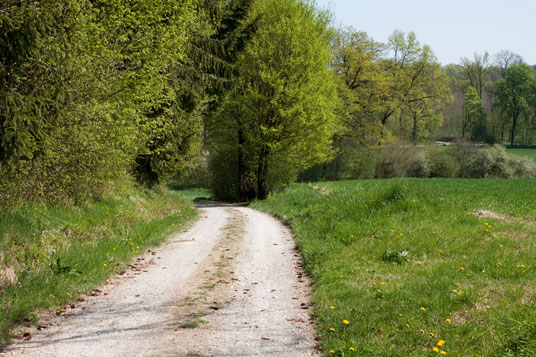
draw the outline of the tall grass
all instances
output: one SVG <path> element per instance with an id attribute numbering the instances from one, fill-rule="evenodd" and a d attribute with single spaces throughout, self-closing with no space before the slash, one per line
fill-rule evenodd
<path id="1" fill-rule="evenodd" d="M 322 347 L 327 355 L 388 356 L 425 356 L 445 353 L 449 355 L 472 356 L 536 355 L 536 320 L 534 298 L 536 291 L 536 253 L 534 240 L 536 212 L 536 185 L 530 180 L 412 179 L 338 182 L 313 185 L 295 185 L 285 192 L 273 195 L 263 202 L 256 202 L 252 206 L 277 215 L 293 229 L 307 269 L 313 278 L 315 311 Z"/>
<path id="2" fill-rule="evenodd" d="M 143 253 L 146 249 L 162 242 L 171 232 L 180 230 L 197 215 L 191 203 L 191 199 L 176 192 L 159 193 L 133 191 L 121 197 L 90 201 L 77 206 L 32 205 L 12 211 L 0 211 L 0 279 L 0 324 L 0 345 L 8 340 L 11 329 L 24 320 L 35 321 L 37 312 L 42 309 L 58 309 L 77 298 L 80 294 L 103 283 L 112 274 L 120 271 L 132 257 Z"/>

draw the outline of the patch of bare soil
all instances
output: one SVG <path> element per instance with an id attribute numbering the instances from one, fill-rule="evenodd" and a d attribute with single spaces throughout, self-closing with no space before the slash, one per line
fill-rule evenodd
<path id="1" fill-rule="evenodd" d="M 252 209 L 207 202 L 200 207 L 201 218 L 191 229 L 171 238 L 165 245 L 138 258 L 124 271 L 106 285 L 91 292 L 74 306 L 67 306 L 58 315 L 50 313 L 43 317 L 36 326 L 29 324 L 20 334 L 32 337 L 21 339 L 5 349 L 6 356 L 216 356 L 309 356 L 318 354 L 314 347 L 314 324 L 309 315 L 309 282 L 303 274 L 298 254 L 294 249 L 294 242 L 288 230 L 272 217 Z"/>

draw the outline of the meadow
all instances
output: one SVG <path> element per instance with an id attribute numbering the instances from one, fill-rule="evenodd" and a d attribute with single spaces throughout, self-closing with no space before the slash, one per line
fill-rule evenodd
<path id="1" fill-rule="evenodd" d="M 197 215 L 192 203 L 192 197 L 174 191 L 158 192 L 132 189 L 120 196 L 102 199 L 93 199 L 75 206 L 61 206 L 49 204 L 30 204 L 22 208 L 10 210 L 0 210 L 0 298 L 0 347 L 16 333 L 13 328 L 22 323 L 31 324 L 37 322 L 39 313 L 44 310 L 64 311 L 66 306 L 76 302 L 80 295 L 103 284 L 107 278 L 126 269 L 132 258 L 143 254 L 146 250 L 163 242 L 170 233 L 184 229 Z"/>
<path id="2" fill-rule="evenodd" d="M 536 320 L 534 298 L 536 282 L 536 254 L 534 237 L 536 217 L 536 185 L 529 179 L 394 179 L 390 180 L 365 180 L 311 184 L 295 184 L 283 192 L 273 194 L 265 201 L 254 202 L 252 206 L 276 215 L 292 228 L 314 286 L 313 298 L 320 344 L 326 355 L 347 356 L 421 356 L 444 355 L 475 356 L 536 356 Z"/>
<path id="3" fill-rule="evenodd" d="M 514 154 L 520 156 L 527 157 L 531 158 L 536 164 L 536 148 L 508 148 L 505 150 L 509 153 Z"/>

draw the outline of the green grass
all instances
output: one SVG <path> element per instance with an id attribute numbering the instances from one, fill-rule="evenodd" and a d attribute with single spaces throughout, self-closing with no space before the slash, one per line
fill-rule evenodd
<path id="1" fill-rule="evenodd" d="M 264 202 L 254 202 L 252 206 L 274 214 L 292 227 L 307 270 L 313 279 L 315 311 L 321 346 L 327 355 L 386 356 L 430 356 L 438 354 L 433 347 L 450 355 L 469 356 L 536 356 L 536 319 L 534 297 L 536 290 L 536 252 L 534 239 L 536 216 L 536 186 L 533 180 L 396 179 L 392 180 L 369 180 L 316 184 L 326 189 L 306 185 L 295 185 L 285 192 L 272 195 Z M 480 209 L 503 215 L 501 219 L 476 216 Z M 407 260 L 400 254 L 407 249 Z"/>
<path id="2" fill-rule="evenodd" d="M 536 163 L 536 148 L 506 148 L 507 152 L 520 156 L 527 157 L 531 159 Z"/>
<path id="3" fill-rule="evenodd" d="M 140 255 L 147 249 L 160 243 L 171 233 L 183 229 L 197 215 L 188 196 L 174 191 L 163 193 L 131 191 L 128 195 L 111 199 L 94 200 L 77 206 L 67 207 L 36 204 L 12 211 L 0 211 L 0 277 L 10 270 L 15 272 L 18 282 L 14 285 L 0 283 L 0 345 L 8 341 L 12 329 L 25 319 L 35 322 L 38 311 L 45 309 L 58 309 L 63 305 L 75 300 L 80 294 L 101 284 L 111 275 L 124 269 L 126 264 L 135 256 Z"/>

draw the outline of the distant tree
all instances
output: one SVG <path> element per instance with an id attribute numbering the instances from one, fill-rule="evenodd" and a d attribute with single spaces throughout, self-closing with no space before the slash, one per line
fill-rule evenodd
<path id="1" fill-rule="evenodd" d="M 482 98 L 486 83 L 486 74 L 488 70 L 489 64 L 489 55 L 486 51 L 483 55 L 474 54 L 474 60 L 472 61 L 466 58 L 462 58 L 461 62 L 465 76 L 469 83 L 469 85 L 476 89 L 479 97 L 482 101 Z"/>
<path id="2" fill-rule="evenodd" d="M 404 106 L 402 108 L 402 123 L 408 118 L 411 131 L 411 139 L 414 145 L 417 145 L 418 137 L 426 135 L 429 128 L 440 125 L 442 118 L 442 113 L 446 106 L 452 99 L 451 91 L 446 73 L 442 72 L 439 63 L 437 63 L 430 49 L 424 45 L 421 59 L 410 66 L 414 67 L 411 72 L 420 74 L 414 77 L 412 86 L 407 92 Z"/>
<path id="3" fill-rule="evenodd" d="M 462 136 L 465 137 L 466 129 L 471 129 L 471 139 L 477 141 L 487 140 L 486 119 L 486 115 L 483 108 L 481 100 L 475 88 L 470 86 L 465 93 L 465 117 L 462 130 Z"/>
<path id="4" fill-rule="evenodd" d="M 507 69 L 504 78 L 498 81 L 496 93 L 497 97 L 497 105 L 511 118 L 512 122 L 510 137 L 510 145 L 515 145 L 515 140 L 516 130 L 519 119 L 530 114 L 531 107 L 533 107 L 535 102 L 536 88 L 536 77 L 532 67 L 522 63 L 510 65 Z"/>
<path id="5" fill-rule="evenodd" d="M 503 50 L 495 55 L 495 62 L 500 71 L 499 71 L 501 78 L 505 78 L 504 77 L 509 66 L 513 64 L 519 64 L 524 62 L 521 56 L 507 50 Z"/>

